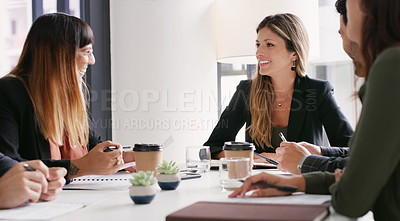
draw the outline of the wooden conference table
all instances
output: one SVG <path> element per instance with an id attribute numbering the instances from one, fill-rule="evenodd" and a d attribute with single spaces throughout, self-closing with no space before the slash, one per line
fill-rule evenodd
<path id="1" fill-rule="evenodd" d="M 228 192 L 222 190 L 219 183 L 219 175 L 218 171 L 212 171 L 202 174 L 201 178 L 190 179 L 181 181 L 180 186 L 175 191 L 159 191 L 156 195 L 155 199 L 149 204 L 145 205 L 135 205 L 131 200 L 129 196 L 129 190 L 64 190 L 59 197 L 71 197 L 84 200 L 92 198 L 97 200 L 85 207 L 55 218 L 51 220 L 62 221 L 80 220 L 89 221 L 104 221 L 102 220 L 122 221 L 126 220 L 132 221 L 136 220 L 157 221 L 165 220 L 167 215 L 196 202 L 201 201 L 211 201 L 216 198 L 225 198 Z M 326 220 L 352 220 L 333 212 Z M 370 213 L 358 220 L 372 220 L 372 214 Z M 277 170 L 267 170 L 277 173 Z"/>

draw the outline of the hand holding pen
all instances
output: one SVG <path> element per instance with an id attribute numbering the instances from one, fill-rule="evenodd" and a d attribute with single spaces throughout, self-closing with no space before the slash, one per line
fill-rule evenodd
<path id="1" fill-rule="evenodd" d="M 292 186 L 278 185 L 267 183 L 260 182 L 256 182 L 251 185 L 263 187 L 274 188 L 280 191 L 285 192 L 295 192 L 299 189 L 296 187 Z M 243 183 L 246 181 L 244 180 L 238 180 Z"/>
<path id="2" fill-rule="evenodd" d="M 25 202 L 35 202 L 39 200 L 40 196 L 43 191 L 47 191 L 48 183 L 46 179 L 46 175 L 49 175 L 48 169 L 39 159 L 34 161 L 29 161 L 16 164 L 9 170 L 0 178 L 0 208 L 12 208 L 17 206 Z M 34 167 L 41 171 L 36 171 L 33 167 Z"/>
<path id="3" fill-rule="evenodd" d="M 280 163 L 278 167 L 278 169 L 285 171 L 287 171 L 293 174 L 300 174 L 300 170 L 298 168 L 299 161 L 304 157 L 311 154 L 307 149 L 300 145 L 294 142 L 287 142 L 285 138 L 281 132 L 279 135 L 283 141 L 280 145 L 280 147 L 276 148 L 277 159 L 278 159 Z"/>
<path id="4" fill-rule="evenodd" d="M 231 198 L 238 197 L 245 197 L 246 193 L 250 191 L 255 190 L 255 191 L 251 193 L 251 197 L 277 196 L 282 196 L 291 194 L 293 192 L 300 191 L 304 191 L 304 188 L 301 183 L 301 179 L 305 179 L 301 176 L 291 176 L 289 177 L 275 174 L 271 174 L 267 172 L 263 172 L 256 175 L 251 176 L 244 180 L 243 185 L 228 196 Z"/>

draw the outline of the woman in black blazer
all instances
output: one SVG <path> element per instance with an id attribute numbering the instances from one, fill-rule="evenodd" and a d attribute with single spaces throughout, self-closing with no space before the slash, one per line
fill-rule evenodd
<path id="1" fill-rule="evenodd" d="M 99 138 L 90 129 L 83 90 L 85 83 L 82 79 L 88 66 L 95 63 L 92 46 L 94 38 L 91 28 L 81 19 L 61 13 L 41 15 L 33 24 L 29 32 L 19 61 L 15 68 L 6 76 L 0 79 L 0 152 L 18 161 L 40 159 L 48 166 L 65 167 L 68 171 L 67 178 L 70 179 L 78 176 L 89 175 L 111 174 L 119 170 L 123 163 L 122 156 L 122 149 L 119 144 L 108 141 L 101 143 Z M 109 146 L 118 146 L 117 150 L 108 153 L 102 152 Z"/>
<path id="2" fill-rule="evenodd" d="M 265 18 L 258 26 L 256 43 L 257 49 L 256 56 L 258 60 L 257 72 L 252 80 L 241 81 L 229 104 L 223 112 L 219 121 L 205 145 L 210 146 L 213 158 L 223 157 L 222 147 L 225 141 L 233 141 L 241 128 L 246 122 L 246 141 L 254 143 L 256 147 L 256 152 L 262 153 L 270 158 L 274 158 L 273 152 L 275 148 L 279 146 L 281 140 L 278 135 L 281 131 L 288 140 L 297 142 L 304 141 L 318 145 L 323 145 L 323 129 L 327 133 L 329 141 L 332 146 L 346 146 L 353 132 L 352 128 L 338 106 L 333 96 L 333 89 L 329 82 L 309 78 L 305 72 L 308 53 L 308 37 L 301 21 L 297 16 L 290 14 L 277 14 Z"/>

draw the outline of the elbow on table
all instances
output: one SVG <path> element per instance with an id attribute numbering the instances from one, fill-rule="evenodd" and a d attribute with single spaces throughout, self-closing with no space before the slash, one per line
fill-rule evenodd
<path id="1" fill-rule="evenodd" d="M 360 205 L 357 203 L 343 204 L 337 203 L 336 204 L 334 200 L 332 201 L 332 205 L 336 212 L 344 216 L 352 218 L 362 217 L 363 216 L 367 213 L 368 213 L 370 209 L 369 208 L 365 208 Z"/>

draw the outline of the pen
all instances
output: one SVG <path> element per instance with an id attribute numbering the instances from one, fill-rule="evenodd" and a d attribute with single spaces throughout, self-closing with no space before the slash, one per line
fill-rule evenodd
<path id="1" fill-rule="evenodd" d="M 264 159 L 268 162 L 274 165 L 278 165 L 279 163 L 276 161 L 272 159 L 266 157 L 260 154 L 255 152 L 256 155 Z"/>
<path id="2" fill-rule="evenodd" d="M 287 142 L 287 141 L 282 132 L 280 132 L 279 135 L 282 141 Z"/>
<path id="3" fill-rule="evenodd" d="M 297 187 L 291 186 L 284 186 L 272 184 L 266 183 L 258 182 L 256 183 L 251 184 L 253 185 L 260 186 L 264 187 L 275 188 L 280 191 L 285 192 L 295 192 L 299 189 Z M 240 182 L 244 182 L 244 180 L 240 180 Z"/>
<path id="4" fill-rule="evenodd" d="M 116 146 L 111 146 L 107 147 L 104 151 L 104 152 L 108 152 L 118 149 L 118 147 Z M 123 152 L 124 152 L 128 150 L 130 150 L 131 146 L 122 146 L 122 148 Z"/>
<path id="5" fill-rule="evenodd" d="M 36 170 L 28 165 L 29 164 L 24 163 L 23 166 L 27 171 L 36 171 Z"/>

